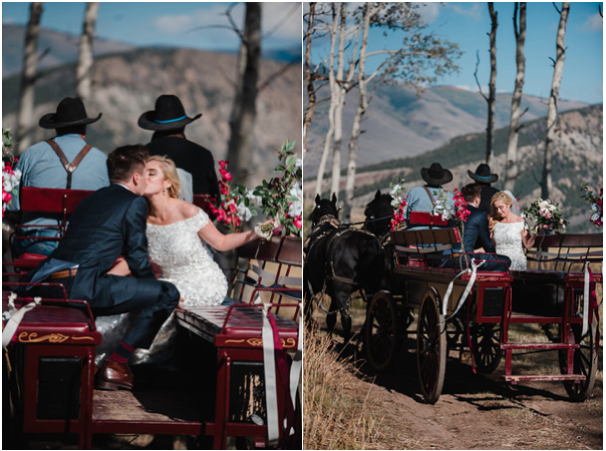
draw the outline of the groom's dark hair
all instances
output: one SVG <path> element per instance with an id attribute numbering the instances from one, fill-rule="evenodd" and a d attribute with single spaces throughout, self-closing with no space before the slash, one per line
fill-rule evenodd
<path id="1" fill-rule="evenodd" d="M 110 153 L 107 159 L 107 166 L 109 178 L 111 182 L 128 182 L 134 172 L 144 173 L 146 162 L 149 157 L 149 153 L 146 147 L 140 144 L 119 147 Z"/>
<path id="2" fill-rule="evenodd" d="M 481 188 L 481 186 L 474 183 L 475 184 L 469 184 L 463 187 L 461 191 L 464 197 L 465 201 L 469 203 L 473 202 L 476 198 L 481 197 L 482 186 Z"/>

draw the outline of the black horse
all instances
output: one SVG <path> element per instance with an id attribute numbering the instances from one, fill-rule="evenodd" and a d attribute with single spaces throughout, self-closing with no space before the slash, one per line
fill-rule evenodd
<path id="1" fill-rule="evenodd" d="M 311 222 L 311 232 L 306 244 L 306 255 L 304 269 L 305 291 L 305 312 L 306 320 L 310 325 L 314 297 L 320 297 L 324 293 L 330 296 L 331 303 L 327 319 L 328 330 L 331 334 L 336 322 L 336 314 L 341 311 L 341 319 L 343 326 L 345 343 L 349 341 L 351 330 L 351 318 L 349 314 L 349 301 L 352 293 L 358 289 L 368 296 L 380 290 L 385 276 L 385 255 L 379 241 L 373 234 L 341 224 L 338 218 L 338 210 L 336 206 L 336 197 L 333 193 L 332 200 L 322 199 L 318 195 L 315 200 L 315 207 L 309 218 Z"/>
<path id="2" fill-rule="evenodd" d="M 392 197 L 388 194 L 381 194 L 381 190 L 377 190 L 374 199 L 366 205 L 364 212 L 365 217 L 366 217 L 363 228 L 369 231 L 378 237 L 383 241 L 387 237 L 390 230 L 391 220 L 393 216 Z"/>

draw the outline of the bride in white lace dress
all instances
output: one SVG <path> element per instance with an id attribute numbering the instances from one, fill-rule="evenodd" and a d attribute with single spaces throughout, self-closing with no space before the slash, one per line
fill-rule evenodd
<path id="1" fill-rule="evenodd" d="M 490 222 L 491 236 L 495 244 L 496 254 L 505 255 L 511 259 L 511 264 L 510 269 L 515 270 L 525 270 L 527 267 L 527 260 L 522 246 L 529 248 L 533 245 L 535 237 L 530 234 L 528 227 L 523 218 L 514 214 L 511 210 L 514 200 L 512 196 L 507 192 L 502 191 L 495 194 L 491 200 L 491 209 Z"/>
<path id="2" fill-rule="evenodd" d="M 153 155 L 148 161 L 146 168 L 147 187 L 144 195 L 149 201 L 146 232 L 148 241 L 148 250 L 151 260 L 160 267 L 162 273 L 161 278 L 174 284 L 180 292 L 181 300 L 179 306 L 185 309 L 194 307 L 219 305 L 227 298 L 228 283 L 223 272 L 203 243 L 204 242 L 220 252 L 234 249 L 248 242 L 260 238 L 255 231 L 225 235 L 218 231 L 206 213 L 196 206 L 179 199 L 179 181 L 176 168 L 171 159 Z M 150 363 L 150 361 L 161 361 L 172 352 L 175 335 L 176 323 L 174 312 L 162 326 L 148 350 L 137 349 L 130 360 L 132 364 Z M 122 262 L 112 269 L 112 273 L 126 276 L 129 272 L 126 262 Z"/>

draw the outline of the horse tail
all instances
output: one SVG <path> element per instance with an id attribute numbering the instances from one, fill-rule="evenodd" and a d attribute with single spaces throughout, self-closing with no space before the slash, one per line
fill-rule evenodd
<path id="1" fill-rule="evenodd" d="M 369 294 L 379 291 L 382 287 L 386 269 L 386 262 L 384 250 L 379 241 L 376 237 L 366 234 L 366 238 L 360 241 L 358 245 L 359 258 L 356 268 L 356 282 Z"/>

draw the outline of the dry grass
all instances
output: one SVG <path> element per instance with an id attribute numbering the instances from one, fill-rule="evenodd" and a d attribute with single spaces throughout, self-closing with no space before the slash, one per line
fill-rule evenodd
<path id="1" fill-rule="evenodd" d="M 367 393 L 359 393 L 359 381 L 353 374 L 355 369 L 351 362 L 340 360 L 332 348 L 332 341 L 328 338 L 306 333 L 304 344 L 304 386 L 303 409 L 304 445 L 305 449 L 364 449 L 377 438 L 377 425 L 375 419 L 368 414 L 367 403 L 373 386 L 371 384 Z"/>

